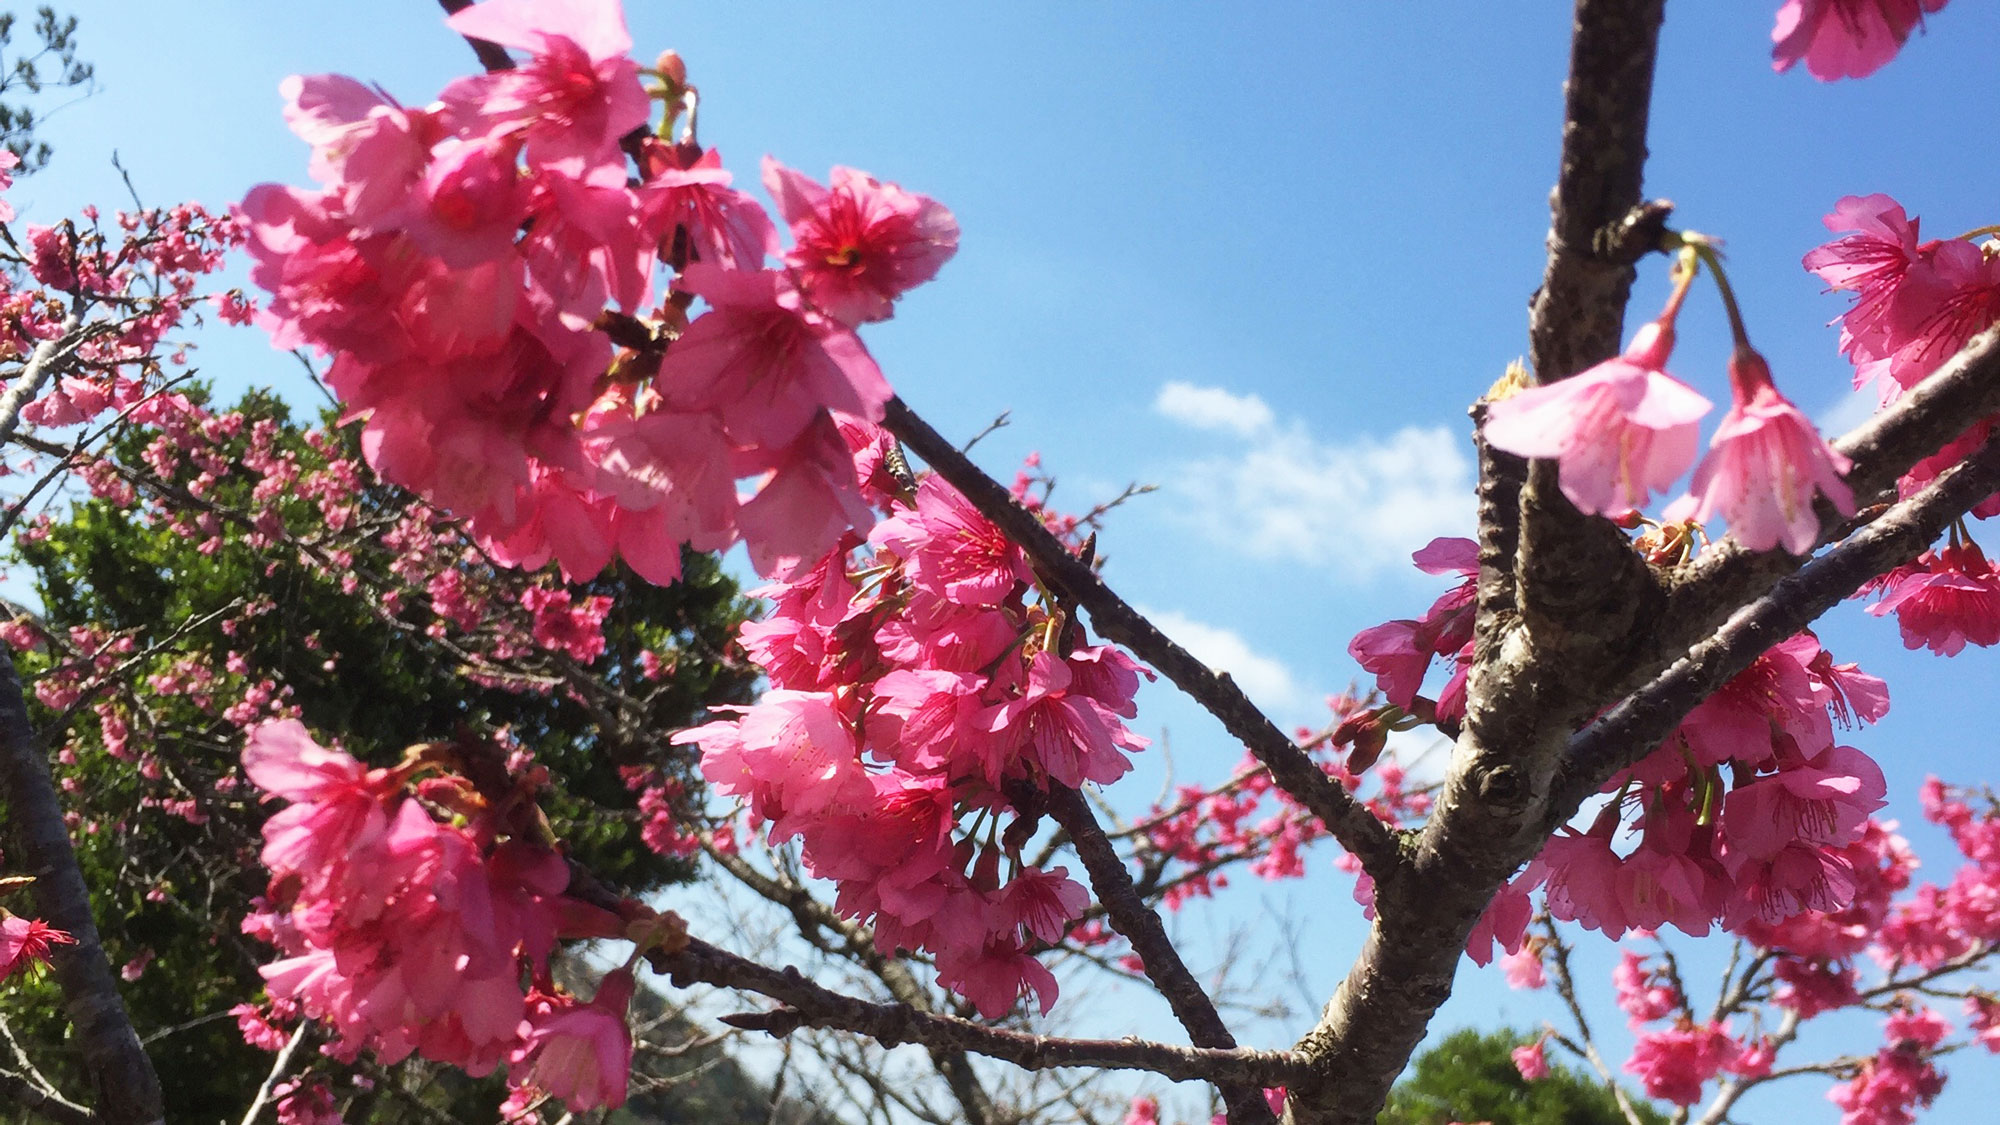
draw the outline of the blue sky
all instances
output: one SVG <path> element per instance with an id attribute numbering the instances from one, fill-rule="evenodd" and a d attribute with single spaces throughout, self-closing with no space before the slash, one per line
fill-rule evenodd
<path id="1" fill-rule="evenodd" d="M 1008 410 L 1014 423 L 979 446 L 986 466 L 1003 477 L 1032 449 L 1062 481 L 1057 500 L 1081 509 L 1137 480 L 1162 486 L 1119 512 L 1103 544 L 1113 585 L 1243 682 L 1282 722 L 1311 722 L 1356 672 L 1343 649 L 1358 628 L 1422 611 L 1439 586 L 1402 561 L 1432 535 L 1470 532 L 1466 407 L 1525 346 L 1525 304 L 1539 277 L 1557 145 L 1568 5 L 1421 0 L 1392 4 L 789 3 L 633 4 L 638 54 L 676 47 L 703 91 L 702 134 L 748 182 L 765 152 L 817 176 L 841 162 L 934 196 L 955 210 L 964 230 L 960 255 L 867 339 L 901 394 L 946 433 L 966 437 Z M 1874 79 L 1830 86 L 1769 71 L 1767 39 L 1776 0 L 1675 0 L 1664 39 L 1647 191 L 1676 201 L 1680 223 L 1724 238 L 1752 332 L 1786 391 L 1821 418 L 1855 418 L 1829 320 L 1842 306 L 1798 267 L 1838 195 L 1886 190 L 1944 235 L 1996 221 L 1996 149 L 1980 134 L 1996 96 L 2000 9 L 1962 2 L 1931 18 L 1930 32 Z M 115 149 L 148 202 L 229 202 L 258 180 L 304 181 L 305 150 L 281 124 L 276 86 L 288 73 L 349 72 L 420 104 L 471 61 L 423 0 L 316 5 L 96 1 L 73 4 L 100 91 L 49 118 L 57 163 L 9 194 L 27 221 L 52 221 L 91 201 L 117 207 L 125 195 L 108 163 Z M 1947 661 L 1902 651 L 1892 626 L 1845 608 L 1822 631 L 1834 652 L 1890 679 L 1896 710 L 1859 741 L 1882 761 L 1906 826 L 1924 773 L 1972 779 L 1992 773 L 1992 652 Z M 1197 711 L 1154 691 L 1139 728 L 1170 732 L 1181 777 L 1217 776 L 1239 753 Z M 1721 400 L 1726 334 L 1712 288 L 1702 287 L 1684 316 L 1675 373 Z M 204 335 L 202 365 L 228 388 L 292 378 L 255 332 Z M 1469 973 L 1439 1025 L 1542 1019 L 1541 1002 Z M 1342 913 L 1324 912 L 1313 960 L 1328 990 L 1361 933 Z M 1650 263 L 1634 307 L 1643 319 L 1663 296 L 1664 263 Z M 1308 901 L 1345 900 L 1325 877 L 1309 882 Z M 1961 1080 L 1990 1065 L 1961 1055 L 1948 1068 Z M 1922 851 L 1944 858 L 1935 834 L 1912 832 Z M 1262 887 L 1227 905 L 1264 910 Z M 1810 1079 L 1785 1089 L 1821 1106 Z"/>

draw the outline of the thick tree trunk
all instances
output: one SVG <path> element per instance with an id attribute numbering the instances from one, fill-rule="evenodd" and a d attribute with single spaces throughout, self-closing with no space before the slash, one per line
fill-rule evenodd
<path id="1" fill-rule="evenodd" d="M 126 1012 L 92 917 L 90 898 L 70 840 L 44 749 L 39 745 L 28 717 L 24 693 L 10 653 L 0 660 L 0 783 L 4 788 L 9 832 L 13 841 L 10 865 L 19 873 L 34 876 L 33 897 L 37 913 L 50 924 L 73 935 L 76 945 L 56 947 L 51 962 L 85 1064 L 94 1082 L 97 1116 L 106 1125 L 151 1125 L 165 1121 L 159 1081 Z"/>

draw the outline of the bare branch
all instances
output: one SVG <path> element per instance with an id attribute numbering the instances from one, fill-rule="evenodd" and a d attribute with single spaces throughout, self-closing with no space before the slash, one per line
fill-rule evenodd
<path id="1" fill-rule="evenodd" d="M 242 1125 L 253 1125 L 267 1103 L 276 1085 L 290 1067 L 292 1059 L 307 1033 L 308 1023 L 302 1020 L 290 1038 L 277 1054 L 270 1071 L 259 1087 L 242 1120 Z"/>
<path id="2" fill-rule="evenodd" d="M 835 993 L 808 980 L 794 968 L 770 969 L 696 939 L 678 954 L 651 953 L 650 964 L 680 988 L 696 982 L 757 993 L 781 1002 L 780 1008 L 732 1018 L 731 1025 L 782 1036 L 802 1027 L 838 1029 L 866 1034 L 887 1047 L 908 1043 L 965 1050 L 1014 1063 L 1027 1070 L 1073 1067 L 1149 1070 L 1171 1079 L 1276 1086 L 1306 1079 L 1310 1074 L 1295 1054 L 1279 1051 L 1182 1047 L 1134 1039 L 1096 1040 L 1044 1036 L 994 1027 L 950 1016 L 919 1012 L 907 1006 L 879 1004 Z"/>
<path id="3" fill-rule="evenodd" d="M 101 1125 L 101 1119 L 89 1109 L 64 1100 L 60 1096 L 44 1091 L 20 1076 L 0 1070 L 0 1096 L 59 1125 Z"/>
<path id="4" fill-rule="evenodd" d="M 1237 1043 L 1201 986 L 1182 961 L 1157 914 L 1140 898 L 1127 868 L 1080 792 L 1056 785 L 1049 794 L 1050 812 L 1074 843 L 1099 900 L 1105 905 L 1112 926 L 1129 941 L 1141 960 L 1144 971 L 1165 998 L 1197 1047 L 1234 1049 Z M 1258 1087 L 1234 1084 L 1221 1086 L 1231 1125 L 1252 1125 L 1274 1119 Z"/>

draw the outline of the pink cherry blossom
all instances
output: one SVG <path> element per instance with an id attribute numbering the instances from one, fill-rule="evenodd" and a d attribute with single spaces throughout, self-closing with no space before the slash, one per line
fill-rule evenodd
<path id="1" fill-rule="evenodd" d="M 680 286 L 704 298 L 710 306 L 671 347 L 659 375 L 659 387 L 669 406 L 678 410 L 713 410 L 719 413 L 731 437 L 740 443 L 779 449 L 799 437 L 816 413 L 827 408 L 878 422 L 891 391 L 860 340 L 847 328 L 808 310 L 785 274 L 775 271 L 734 271 L 697 263 L 684 272 Z"/>
<path id="2" fill-rule="evenodd" d="M 465 130 L 476 136 L 496 136 L 517 131 L 525 137 L 530 164 L 557 169 L 577 178 L 623 177 L 624 155 L 618 150 L 618 139 L 647 123 L 648 100 L 638 78 L 638 65 L 627 54 L 632 44 L 618 0 L 484 0 L 449 17 L 448 24 L 461 34 L 527 50 L 531 58 L 518 68 L 459 79 L 442 96 Z"/>
<path id="3" fill-rule="evenodd" d="M 1853 357 L 1858 361 L 1857 382 L 1870 378 L 1905 389 L 1916 385 L 1974 337 L 2000 319 L 2000 262 L 1989 256 L 1983 246 L 1960 238 L 1925 244 L 1903 282 L 1890 298 L 1877 339 L 1868 349 L 1854 348 Z"/>
<path id="4" fill-rule="evenodd" d="M 626 1009 L 636 986 L 631 972 L 621 969 L 604 975 L 590 1004 L 558 1003 L 531 1018 L 531 1027 L 516 1052 L 510 1075 L 515 1084 L 532 1084 L 551 1095 L 563 1099 L 571 1111 L 622 1107 L 627 1098 L 633 1047 Z"/>
<path id="5" fill-rule="evenodd" d="M 1853 292 L 1855 300 L 1842 319 L 1842 350 L 1857 362 L 1857 387 L 1887 372 L 1884 363 L 1873 362 L 1893 353 L 1901 345 L 1889 316 L 1896 295 L 1924 255 L 1919 245 L 1919 221 L 1908 217 L 1901 205 L 1885 194 L 1842 197 L 1823 222 L 1833 232 L 1855 231 L 1809 252 L 1802 261 L 1806 269 L 1819 275 L 1832 290 Z M 1886 402 L 1902 392 L 1902 385 L 1892 378 L 1882 378 L 1878 390 Z"/>
<path id="6" fill-rule="evenodd" d="M 691 164 L 683 164 L 672 147 L 651 138 L 641 157 L 642 167 L 649 173 L 642 191 L 650 226 L 660 234 L 662 255 L 672 260 L 676 236 L 685 240 L 691 261 L 705 262 L 737 270 L 761 270 L 766 258 L 782 252 L 775 227 L 763 207 L 748 195 L 729 187 L 733 176 L 722 167 L 718 149 L 708 149 Z"/>
<path id="7" fill-rule="evenodd" d="M 1819 518 L 1812 505 L 1815 494 L 1823 495 L 1841 516 L 1854 514 L 1854 496 L 1842 477 L 1852 464 L 1823 440 L 1811 422 L 1774 388 L 1765 362 L 1756 352 L 1740 348 L 1729 362 L 1735 403 L 1720 425 L 1708 454 L 1696 469 L 1691 489 L 1698 501 L 1692 518 L 1703 521 L 1720 512 L 1728 522 L 1731 535 L 1748 550 L 1767 550 L 1780 545 L 1796 556 L 1809 554 L 1819 538 Z"/>
<path id="8" fill-rule="evenodd" d="M 1867 611 L 1877 616 L 1895 613 L 1906 649 L 1926 647 L 1938 655 L 1956 656 L 1968 643 L 1988 648 L 2000 643 L 2000 574 L 1974 542 L 1933 548 L 1909 566 L 1896 568 L 1873 584 L 1883 595 Z"/>
<path id="9" fill-rule="evenodd" d="M 1668 489 L 1696 458 L 1699 419 L 1711 409 L 1709 401 L 1664 371 L 1675 340 L 1670 318 L 1642 326 L 1624 353 L 1573 377 L 1548 385 L 1529 388 L 1488 404 L 1484 435 L 1492 447 L 1521 456 L 1558 459 L 1561 491 L 1581 512 L 1614 515 L 1645 507 L 1653 493 Z"/>
<path id="10" fill-rule="evenodd" d="M 1622 1069 L 1639 1077 L 1648 1096 L 1687 1106 L 1700 1099 L 1703 1085 L 1723 1069 L 1737 1062 L 1743 1049 L 1724 1027 L 1714 1024 L 1694 1025 L 1684 1019 L 1675 1026 L 1639 1035 L 1632 1055 Z"/>
<path id="11" fill-rule="evenodd" d="M 785 257 L 812 305 L 828 316 L 849 326 L 890 317 L 894 300 L 913 286 L 931 279 L 956 250 L 960 231 L 951 213 L 931 198 L 908 192 L 850 168 L 834 167 L 830 186 L 824 186 L 766 156 L 763 167 L 765 184 L 793 235 L 795 246 Z"/>
<path id="12" fill-rule="evenodd" d="M 1723 816 L 1730 848 L 1761 858 L 1773 856 L 1795 840 L 1841 848 L 1856 839 L 1869 815 L 1885 805 L 1886 784 L 1879 766 L 1867 755 L 1851 747 L 1833 746 L 1811 759 L 1781 759 L 1779 772 L 1738 786 L 1726 798 Z"/>
<path id="13" fill-rule="evenodd" d="M 1549 1073 L 1549 1068 L 1544 1052 L 1543 1041 L 1537 1041 L 1514 1048 L 1511 1053 L 1514 1063 L 1523 1080 L 1534 1081 L 1546 1077 Z"/>
<path id="14" fill-rule="evenodd" d="M 1822 81 L 1868 76 L 1892 59 L 1915 28 L 1922 24 L 1924 13 L 1942 10 L 1947 0 L 1788 0 L 1780 10 L 1772 33 L 1774 71 L 1787 71 L 1803 57 L 1811 74 Z"/>
<path id="15" fill-rule="evenodd" d="M 75 944 L 75 938 L 67 932 L 49 926 L 45 922 L 0 911 L 0 981 L 30 970 L 48 961 L 53 946 Z"/>

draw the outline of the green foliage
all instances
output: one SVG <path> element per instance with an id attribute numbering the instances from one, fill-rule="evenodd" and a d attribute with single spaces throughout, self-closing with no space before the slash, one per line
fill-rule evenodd
<path id="1" fill-rule="evenodd" d="M 1549 1075 L 1532 1083 L 1522 1078 L 1511 1058 L 1512 1049 L 1532 1040 L 1507 1029 L 1486 1033 L 1464 1028 L 1422 1053 L 1392 1092 L 1377 1125 L 1449 1125 L 1457 1122 L 1499 1125 L 1627 1125 L 1610 1091 L 1600 1082 L 1551 1060 Z M 1668 1119 L 1643 1098 L 1630 1097 L 1645 1125 L 1665 1125 Z"/>
<path id="2" fill-rule="evenodd" d="M 41 6 L 32 29 L 38 43 L 35 49 L 9 54 L 17 19 L 13 13 L 0 13 L 0 96 L 12 94 L 14 99 L 0 101 L 0 144 L 21 158 L 17 174 L 31 173 L 45 166 L 52 152 L 50 145 L 35 136 L 41 121 L 30 101 L 48 91 L 90 86 L 94 78 L 94 66 L 77 58 L 77 18 L 59 17 L 52 7 Z"/>
<path id="3" fill-rule="evenodd" d="M 96 473 L 103 497 L 83 500 L 16 543 L 40 597 L 46 648 L 17 655 L 24 682 L 49 684 L 91 662 L 71 631 L 131 638 L 126 651 L 104 649 L 75 701 L 51 695 L 32 708 L 46 742 L 62 751 L 56 774 L 78 819 L 77 850 L 112 961 L 154 956 L 124 995 L 163 1079 L 169 1120 L 235 1120 L 270 1065 L 269 1055 L 245 1045 L 228 1010 L 261 990 L 257 967 L 272 951 L 236 932 L 266 878 L 256 860 L 264 808 L 240 782 L 241 720 L 225 716 L 229 705 L 268 680 L 316 732 L 375 765 L 393 764 L 410 743 L 505 731 L 554 778 L 542 804 L 569 853 L 611 886 L 640 893 L 690 877 L 688 863 L 659 856 L 639 842 L 640 816 L 619 767 L 649 768 L 694 785 L 690 757 L 665 739 L 715 704 L 747 701 L 755 670 L 726 656 L 748 605 L 712 556 L 685 554 L 683 583 L 657 588 L 620 569 L 568 590 L 574 598 L 608 595 L 616 606 L 604 622 L 606 653 L 579 669 L 571 657 L 530 652 L 512 664 L 472 664 L 506 643 L 446 628 L 430 610 L 424 582 L 392 544 L 413 500 L 389 485 L 357 481 L 347 492 L 361 512 L 349 526 L 333 527 L 304 483 L 273 493 L 242 461 L 259 420 L 301 467 L 301 482 L 352 452 L 352 434 L 329 429 L 310 439 L 276 398 L 253 392 L 218 430 L 220 459 L 203 466 L 160 456 L 178 493 L 163 504 L 131 504 L 112 473 Z M 426 1120 L 417 1102 L 471 1121 L 488 1120 L 503 1093 L 497 1077 L 476 1081 L 413 1062 L 384 1079 L 410 1096 L 374 1096 L 352 1123 Z M 47 983 L 1 996 L 8 1018 L 44 1067 L 61 1072 L 62 1015 Z M 495 569 L 471 554 L 452 569 L 462 583 L 492 593 L 494 606 L 515 611 L 532 577 Z M 106 463 L 143 468 L 158 431 L 133 431 L 114 442 Z M 285 538 L 264 535 L 228 513 L 276 516 Z M 564 668 L 619 703 L 558 687 Z M 493 670 L 519 665 L 533 674 L 510 680 Z M 654 659 L 672 673 L 648 677 Z"/>

